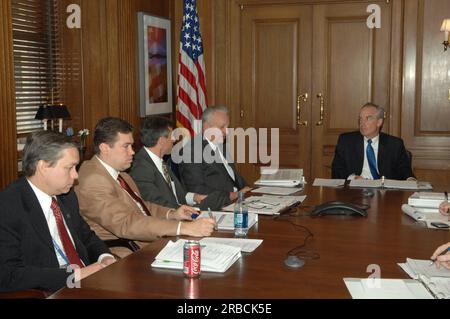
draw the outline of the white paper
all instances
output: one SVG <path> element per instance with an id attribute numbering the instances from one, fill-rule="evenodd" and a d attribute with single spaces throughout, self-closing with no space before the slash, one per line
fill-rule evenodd
<path id="1" fill-rule="evenodd" d="M 410 181 L 398 180 L 384 179 L 384 185 L 382 179 L 376 180 L 359 179 L 355 179 L 350 181 L 350 187 L 374 188 L 380 188 L 382 187 L 394 189 L 405 189 L 414 190 L 419 189 L 417 181 Z"/>
<path id="2" fill-rule="evenodd" d="M 235 238 L 223 238 L 211 237 L 207 237 L 200 240 L 201 245 L 202 244 L 203 244 L 207 245 L 211 243 L 226 245 L 227 245 L 240 248 L 242 252 L 246 252 L 249 253 L 254 251 L 263 241 L 262 239 L 257 239 Z"/>
<path id="3" fill-rule="evenodd" d="M 249 213 L 263 214 L 268 215 L 272 215 L 277 214 L 283 209 L 302 202 L 306 199 L 306 195 L 300 196 L 285 196 L 265 195 L 260 196 L 252 196 L 245 199 L 245 202 L 247 205 Z M 223 207 L 224 211 L 233 211 L 234 207 L 234 204 L 230 204 L 229 206 Z"/>
<path id="4" fill-rule="evenodd" d="M 412 279 L 417 279 L 421 275 L 425 276 L 429 278 L 436 277 L 441 277 L 450 278 L 450 271 L 444 267 L 438 268 L 433 264 L 432 264 L 430 260 L 419 260 L 415 259 L 407 258 L 406 264 L 399 263 L 398 265 L 408 273 Z M 408 270 L 407 272 L 405 269 L 405 264 Z"/>
<path id="5" fill-rule="evenodd" d="M 345 184 L 345 179 L 330 179 L 316 178 L 314 181 L 313 186 L 333 187 L 337 187 L 344 186 Z"/>
<path id="6" fill-rule="evenodd" d="M 201 271 L 224 272 L 241 256 L 240 248 L 236 247 L 211 243 L 207 245 L 201 245 Z M 183 268 L 183 247 L 186 240 L 180 239 L 175 242 L 169 241 L 166 246 L 162 249 L 156 257 L 154 262 L 152 263 L 152 267 L 160 268 L 181 269 Z"/>
<path id="7" fill-rule="evenodd" d="M 274 194 L 275 195 L 290 195 L 302 190 L 302 188 L 286 187 L 275 187 L 265 186 L 267 187 L 261 187 L 253 190 L 252 192 L 255 193 Z"/>
<path id="8" fill-rule="evenodd" d="M 234 214 L 230 212 L 226 212 L 212 211 L 211 213 L 216 220 L 218 230 L 234 230 Z M 258 221 L 258 215 L 254 213 L 249 213 L 248 216 L 248 227 L 249 229 L 255 225 Z M 208 211 L 203 211 L 197 218 L 206 218 L 210 217 Z"/>
<path id="9" fill-rule="evenodd" d="M 433 297 L 422 284 L 414 280 L 392 279 L 374 279 L 344 278 L 344 281 L 353 299 L 433 299 Z"/>
<path id="10" fill-rule="evenodd" d="M 271 186 L 292 187 L 297 186 L 302 183 L 304 183 L 303 169 L 274 169 L 263 167 L 261 167 L 261 174 L 260 178 L 253 184 L 260 186 Z"/>

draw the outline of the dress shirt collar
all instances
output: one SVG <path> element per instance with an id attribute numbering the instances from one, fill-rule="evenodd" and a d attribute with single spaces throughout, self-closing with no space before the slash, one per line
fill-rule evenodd
<path id="1" fill-rule="evenodd" d="M 204 138 L 209 144 L 214 152 L 215 152 L 218 146 L 218 145 L 209 140 L 206 136 Z"/>
<path id="2" fill-rule="evenodd" d="M 52 199 L 52 197 L 41 190 L 36 186 L 28 179 L 27 180 L 28 182 L 36 196 L 43 211 L 46 217 L 46 219 L 48 219 L 47 217 L 48 213 L 50 210 Z"/>
<path id="3" fill-rule="evenodd" d="M 144 147 L 144 148 L 151 159 L 154 163 L 158 169 L 158 170 L 162 172 L 162 167 L 163 163 L 162 158 L 161 158 L 150 150 L 148 148 Z"/>
<path id="4" fill-rule="evenodd" d="M 118 177 L 120 173 L 120 172 L 116 170 L 108 164 L 103 161 L 96 155 L 96 157 L 99 161 L 105 168 L 115 181 Z"/>
<path id="5" fill-rule="evenodd" d="M 371 137 L 372 143 L 372 145 L 377 144 L 379 140 L 379 135 L 376 136 L 372 138 Z M 364 141 L 367 145 L 369 139 L 370 138 L 368 138 L 364 136 Z"/>

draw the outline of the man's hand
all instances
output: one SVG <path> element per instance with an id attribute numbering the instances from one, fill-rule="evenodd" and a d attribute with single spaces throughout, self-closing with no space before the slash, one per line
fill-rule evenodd
<path id="1" fill-rule="evenodd" d="M 175 211 L 170 214 L 169 215 L 169 219 L 182 220 L 192 220 L 192 214 L 197 214 L 199 213 L 198 210 L 193 207 L 185 205 L 182 205 Z"/>
<path id="2" fill-rule="evenodd" d="M 211 218 L 199 218 L 194 221 L 190 222 L 182 222 L 180 231 L 181 235 L 183 235 L 197 237 L 201 237 L 210 236 L 212 233 L 216 224 L 215 220 Z"/>
<path id="3" fill-rule="evenodd" d="M 107 266 L 108 266 L 116 262 L 116 259 L 112 257 L 108 256 L 107 256 L 102 259 L 101 260 L 101 264 L 106 267 Z"/>
<path id="4" fill-rule="evenodd" d="M 194 194 L 194 195 L 193 199 L 195 203 L 199 204 L 209 195 L 198 194 Z"/>
<path id="5" fill-rule="evenodd" d="M 450 203 L 446 201 L 445 201 L 441 203 L 439 207 L 439 212 L 443 215 L 449 215 L 450 205 Z"/>
<path id="6" fill-rule="evenodd" d="M 247 186 L 246 186 L 239 191 L 245 193 L 246 193 L 252 190 L 253 189 Z"/>
<path id="7" fill-rule="evenodd" d="M 439 246 L 436 250 L 431 257 L 432 260 L 435 260 L 435 265 L 439 268 L 442 266 L 448 269 L 450 269 L 450 252 L 447 251 L 450 246 L 450 241 L 449 243 Z"/>
<path id="8" fill-rule="evenodd" d="M 100 263 L 97 262 L 97 263 L 92 264 L 83 268 L 77 269 L 75 269 L 75 277 L 76 281 L 77 281 L 81 280 L 106 267 L 104 264 Z"/>
<path id="9" fill-rule="evenodd" d="M 230 192 L 229 197 L 231 201 L 233 201 L 237 199 L 238 197 L 238 192 Z"/>

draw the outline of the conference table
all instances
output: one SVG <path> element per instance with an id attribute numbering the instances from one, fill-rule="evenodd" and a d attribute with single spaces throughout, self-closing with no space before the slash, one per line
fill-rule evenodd
<path id="1" fill-rule="evenodd" d="M 65 288 L 53 294 L 50 298 L 176 298 L 180 299 L 215 298 L 236 299 L 351 298 L 342 278 L 368 278 L 375 269 L 379 269 L 381 278 L 409 278 L 397 264 L 409 258 L 428 259 L 438 246 L 449 241 L 448 230 L 427 229 L 424 224 L 415 221 L 402 212 L 401 206 L 413 192 L 382 189 L 373 189 L 373 196 L 367 196 L 363 189 L 314 187 L 307 185 L 304 190 L 295 195 L 307 194 L 306 200 L 297 208 L 279 216 L 260 216 L 257 224 L 249 230 L 248 238 L 263 239 L 262 244 L 252 253 L 246 253 L 224 273 L 212 273 L 202 272 L 199 279 L 186 279 L 181 271 L 151 268 L 151 264 L 158 253 L 169 241 L 177 238 L 163 238 L 151 243 L 139 251 L 96 273 L 81 281 L 81 288 L 73 289 Z M 312 218 L 308 215 L 314 205 L 336 200 L 361 205 L 370 205 L 367 217 L 357 216 L 325 216 Z M 288 268 L 284 262 L 289 251 L 303 244 L 309 231 L 314 235 L 306 241 L 305 249 L 306 264 L 300 268 Z M 233 237 L 233 232 L 215 231 L 213 237 Z"/>

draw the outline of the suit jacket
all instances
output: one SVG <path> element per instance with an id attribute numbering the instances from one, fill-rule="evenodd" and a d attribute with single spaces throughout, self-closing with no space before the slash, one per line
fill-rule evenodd
<path id="1" fill-rule="evenodd" d="M 229 198 L 229 193 L 233 191 L 233 186 L 239 190 L 247 185 L 244 179 L 240 176 L 235 167 L 234 163 L 229 162 L 229 166 L 233 169 L 235 180 L 230 177 L 220 157 L 219 152 L 213 151 L 207 140 L 203 139 L 202 135 L 196 135 L 183 149 L 183 162 L 179 164 L 179 169 L 182 183 L 184 184 L 187 191 L 202 194 L 206 194 L 209 196 L 201 203 L 200 207 L 209 207 L 212 209 L 220 209 L 231 202 Z M 223 149 L 226 150 L 226 144 Z"/>
<path id="2" fill-rule="evenodd" d="M 53 244 L 48 225 L 38 199 L 26 179 L 22 177 L 13 183 L 0 193 L 0 291 L 14 291 L 33 288 L 45 290 L 55 291 L 65 286 L 67 278 L 72 274 L 60 268 Z M 68 229 L 73 239 L 75 247 L 80 257 L 86 265 L 96 262 L 101 254 L 111 252 L 89 227 L 80 215 L 77 198 L 72 189 L 68 194 L 56 196 Z"/>
<path id="3" fill-rule="evenodd" d="M 379 140 L 377 160 L 378 169 L 380 176 L 384 176 L 389 179 L 404 180 L 410 177 L 414 177 L 411 167 L 411 162 L 403 143 L 402 139 L 383 133 L 379 133 Z M 364 161 L 364 138 L 358 130 L 354 132 L 346 133 L 340 135 L 338 140 L 332 165 L 332 178 L 346 179 L 350 174 L 361 175 Z"/>
<path id="4" fill-rule="evenodd" d="M 161 205 L 173 208 L 176 208 L 180 206 L 177 202 L 174 194 L 165 179 L 156 166 L 152 159 L 144 148 L 143 146 L 140 151 L 135 156 L 133 164 L 131 169 L 130 174 L 138 187 L 140 192 L 145 200 Z M 184 187 L 168 165 L 168 171 L 171 178 L 174 183 L 178 200 L 180 204 L 186 204 L 185 198 L 187 193 L 184 189 Z"/>
<path id="5" fill-rule="evenodd" d="M 104 240 L 121 238 L 131 240 L 136 240 L 141 247 L 145 243 L 166 235 L 175 235 L 177 230 L 178 222 L 173 220 L 166 220 L 166 214 L 169 208 L 145 201 L 147 207 L 151 213 L 151 216 L 147 216 L 142 213 L 139 207 L 131 197 L 109 173 L 95 155 L 91 160 L 84 161 L 79 170 L 79 184 L 74 187 L 79 199 L 81 215 L 82 214 L 97 234 Z M 125 173 L 120 174 L 136 194 L 140 195 L 138 188 L 131 177 Z"/>

